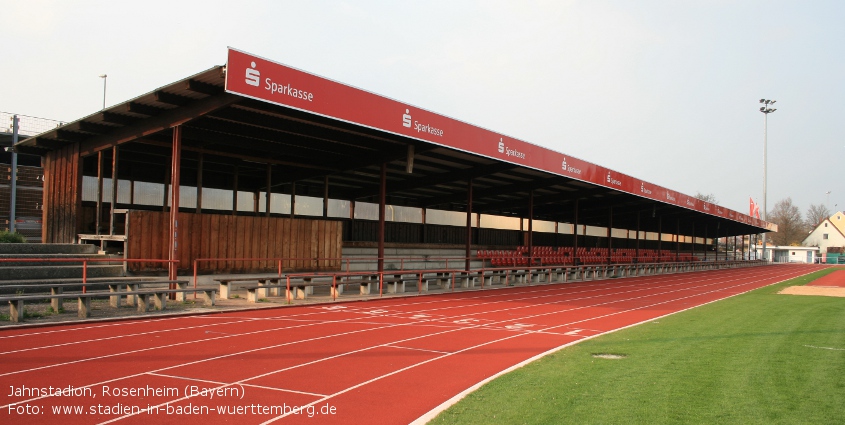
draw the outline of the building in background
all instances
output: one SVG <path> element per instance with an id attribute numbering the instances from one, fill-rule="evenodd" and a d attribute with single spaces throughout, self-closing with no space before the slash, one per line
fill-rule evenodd
<path id="1" fill-rule="evenodd" d="M 767 246 L 766 248 L 770 253 L 773 263 L 805 263 L 809 264 L 819 262 L 819 247 L 795 246 Z M 762 247 L 758 245 L 753 248 L 757 254 L 757 258 L 762 258 Z"/>
<path id="2" fill-rule="evenodd" d="M 823 221 L 814 229 L 807 236 L 801 244 L 806 247 L 818 247 L 822 256 L 825 256 L 831 248 L 845 248 L 845 213 L 841 211 L 835 213 Z M 841 249 L 835 249 L 838 253 Z"/>
<path id="3" fill-rule="evenodd" d="M 43 185 L 44 177 L 40 155 L 18 154 L 17 184 L 16 193 L 15 230 L 27 238 L 28 242 L 42 242 L 42 219 Z M 18 141 L 62 125 L 60 121 L 4 112 L 0 112 L 0 160 L 0 230 L 9 230 L 11 217 L 11 175 L 12 153 L 6 150 L 13 142 L 13 129 L 12 118 L 17 115 L 19 120 Z"/>

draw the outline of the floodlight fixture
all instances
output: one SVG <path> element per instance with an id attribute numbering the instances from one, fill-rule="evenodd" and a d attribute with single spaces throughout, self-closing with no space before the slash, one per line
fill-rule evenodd
<path id="1" fill-rule="evenodd" d="M 103 105 L 102 109 L 104 110 L 106 105 L 106 90 L 107 74 L 103 74 L 99 75 L 99 78 L 102 78 L 104 83 L 103 90 Z"/>

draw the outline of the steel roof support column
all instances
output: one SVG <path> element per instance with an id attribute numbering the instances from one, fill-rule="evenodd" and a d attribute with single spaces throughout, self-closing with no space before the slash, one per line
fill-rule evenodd
<path id="1" fill-rule="evenodd" d="M 180 170 L 182 139 L 182 127 L 181 125 L 173 127 L 173 136 L 171 161 L 171 200 L 170 217 L 169 260 L 173 261 L 178 258 L 178 245 L 177 241 L 178 233 L 178 218 L 180 195 Z M 168 265 L 168 275 L 170 280 L 175 280 L 177 276 L 177 263 L 170 262 Z M 176 284 L 171 284 L 172 289 Z"/>
<path id="2" fill-rule="evenodd" d="M 662 228 L 662 216 L 658 218 L 658 251 L 662 251 L 662 233 L 663 235 Z"/>
<path id="3" fill-rule="evenodd" d="M 345 232 L 347 232 L 350 241 L 354 241 L 355 229 L 355 200 L 349 200 L 349 218 L 350 222 L 348 228 Z"/>
<path id="4" fill-rule="evenodd" d="M 97 158 L 97 198 L 96 202 L 95 225 L 95 235 L 99 236 L 101 231 L 100 226 L 102 215 L 103 184 L 103 168 L 104 158 L 103 151 L 99 151 Z M 104 249 L 102 240 L 100 250 Z"/>
<path id="5" fill-rule="evenodd" d="M 232 215 L 234 216 L 237 214 L 238 206 L 239 172 L 239 164 L 235 164 L 234 169 L 233 181 L 232 208 Z"/>
<path id="6" fill-rule="evenodd" d="M 267 189 L 265 193 L 265 217 L 270 218 L 271 209 L 272 175 L 272 165 L 268 163 L 266 166 L 266 179 Z M 269 220 L 268 225 L 269 227 Z"/>
<path id="7" fill-rule="evenodd" d="M 11 153 L 10 184 L 10 217 L 8 230 L 13 233 L 16 232 L 16 222 L 17 178 L 18 158 L 17 153 L 13 148 Z M 12 120 L 12 126 L 13 134 L 12 147 L 18 143 L 19 135 L 19 119 L 17 115 L 13 115 Z M 45 235 L 48 222 L 42 218 L 43 227 L 42 236 L 42 242 L 47 242 Z M 47 192 L 45 189 L 44 194 L 46 200 Z"/>
<path id="8" fill-rule="evenodd" d="M 167 167 L 165 170 L 164 188 L 162 198 L 162 213 L 169 211 L 168 197 L 170 194 L 168 190 L 171 184 L 171 174 L 172 170 L 171 167 Z M 171 166 L 172 164 L 172 157 L 171 159 Z"/>
<path id="9" fill-rule="evenodd" d="M 676 244 L 676 259 L 679 254 L 680 250 L 680 219 L 679 217 L 676 221 L 676 232 L 675 236 Z"/>
<path id="10" fill-rule="evenodd" d="M 117 204 L 118 188 L 118 167 L 119 147 L 115 145 L 112 149 L 112 178 L 111 211 L 109 227 L 109 235 L 112 236 L 115 234 L 115 209 Z"/>
<path id="11" fill-rule="evenodd" d="M 579 211 L 579 201 L 580 200 L 576 199 L 574 205 L 574 214 L 573 237 L 573 265 L 579 265 L 578 254 L 578 241 Z"/>
<path id="12" fill-rule="evenodd" d="M 296 191 L 296 183 L 295 181 L 291 183 L 290 208 L 290 217 L 292 220 L 295 216 Z"/>
<path id="13" fill-rule="evenodd" d="M 534 256 L 533 247 L 533 236 L 534 196 L 534 191 L 533 189 L 529 191 L 528 227 L 527 240 L 529 259 Z M 529 260 L 531 264 L 533 264 L 533 260 Z"/>
<path id="14" fill-rule="evenodd" d="M 733 260 L 736 261 L 736 255 L 737 257 L 736 250 L 736 246 L 737 236 L 734 236 L 733 239 L 733 250 L 732 248 L 733 254 Z"/>
<path id="15" fill-rule="evenodd" d="M 691 250 L 693 255 L 695 256 L 696 254 L 696 247 L 695 224 L 693 221 L 692 226 L 692 246 Z"/>
<path id="16" fill-rule="evenodd" d="M 717 221 L 717 226 L 714 240 L 715 258 L 718 262 L 719 257 L 718 252 L 719 254 L 718 248 L 720 236 L 719 237 L 720 231 L 720 225 Z"/>
<path id="17" fill-rule="evenodd" d="M 705 224 L 703 241 L 704 249 L 704 260 L 707 261 L 708 257 L 709 246 L 707 238 L 708 236 L 708 226 L 709 225 Z M 716 260 L 718 260 L 718 255 L 716 255 Z"/>
<path id="18" fill-rule="evenodd" d="M 637 224 L 636 231 L 635 254 L 635 262 L 639 262 L 640 250 L 640 235 L 641 229 L 640 212 L 638 209 L 637 214 Z"/>
<path id="19" fill-rule="evenodd" d="M 471 261 L 470 257 L 471 255 L 472 231 L 472 215 L 473 181 L 472 177 L 468 180 L 467 195 L 466 228 L 467 232 L 466 236 L 465 253 L 465 271 L 470 271 Z"/>
<path id="20" fill-rule="evenodd" d="M 427 240 L 427 233 L 426 214 L 427 210 L 424 206 L 421 210 L 421 218 L 422 226 L 421 233 L 422 231 L 421 238 L 421 242 L 426 244 Z"/>
<path id="21" fill-rule="evenodd" d="M 324 185 L 323 208 L 323 217 L 328 217 L 329 194 L 329 177 L 327 174 L 324 179 Z"/>
<path id="22" fill-rule="evenodd" d="M 380 171 L 379 205 L 379 221 L 377 234 L 378 244 L 377 252 L 378 262 L 378 272 L 382 273 L 384 270 L 385 232 L 386 204 L 386 163 L 382 163 Z"/>
<path id="23" fill-rule="evenodd" d="M 197 181 L 196 211 L 197 215 L 202 213 L 202 191 L 203 185 L 202 181 L 203 177 L 204 159 L 204 153 L 200 152 L 198 155 Z"/>
<path id="24" fill-rule="evenodd" d="M 613 212 L 613 207 L 608 207 L 608 223 L 606 235 L 607 235 L 607 264 L 611 263 L 612 239 L 612 234 Z"/>

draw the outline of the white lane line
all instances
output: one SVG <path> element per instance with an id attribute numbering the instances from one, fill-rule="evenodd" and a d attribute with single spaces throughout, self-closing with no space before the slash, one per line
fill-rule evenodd
<path id="1" fill-rule="evenodd" d="M 426 338 L 431 336 L 454 332 L 465 329 L 480 328 L 484 325 L 476 325 L 465 328 L 449 330 L 432 334 L 419 336 L 406 339 L 364 348 L 319 359 L 309 362 L 269 372 L 240 380 L 235 384 L 240 384 L 250 380 L 257 379 L 277 373 L 302 367 L 361 352 L 388 345 L 419 339 Z M 315 403 L 345 392 L 351 389 L 357 388 L 365 384 L 377 380 L 374 379 L 347 389 L 323 399 L 316 401 Z M 521 332 L 509 337 L 503 338 L 499 340 L 504 340 L 515 337 L 523 336 L 529 334 L 528 332 Z M 186 399 L 191 397 L 185 397 L 180 399 L 172 400 L 168 402 L 161 403 L 158 407 L 171 403 Z M 134 414 L 128 414 L 123 417 L 115 418 L 110 421 L 102 423 L 110 423 L 127 417 L 134 416 Z M 464 349 L 438 357 L 440 358 L 468 350 Z M 402 369 L 403 370 L 422 364 L 427 363 L 435 359 L 433 359 Z M 537 316 L 543 316 L 551 314 L 555 314 L 558 312 L 549 312 L 536 315 Z M 392 375 L 400 371 L 395 371 L 382 376 L 384 377 Z M 642 306 L 635 308 L 638 309 L 644 308 L 648 306 Z M 506 323 L 512 320 L 501 321 L 500 323 Z M 615 314 L 620 314 L 628 310 L 614 313 Z M 477 345 L 484 346 L 492 342 Z M 200 360 L 192 363 L 200 363 L 204 360 Z M 231 383 L 220 387 L 221 388 L 231 385 Z M 659 293 L 653 295 L 661 295 L 666 293 Z M 680 291 L 678 290 L 667 292 L 668 293 Z M 588 308 L 588 307 L 580 307 L 575 309 Z M 698 286 L 712 286 L 712 284 Z M 665 301 L 657 304 L 665 303 L 670 301 Z M 165 369 L 177 367 L 176 365 Z M 221 357 L 229 357 L 228 356 L 219 356 Z M 636 298 L 643 298 L 644 296 Z"/>
<path id="2" fill-rule="evenodd" d="M 326 339 L 337 336 L 406 325 L 409 324 L 396 324 L 383 326 L 371 329 L 353 331 L 312 338 L 275 345 L 237 352 L 170 366 L 158 370 L 166 370 L 223 358 L 269 349 L 305 342 L 317 340 Z M 85 359 L 53 365 L 2 374 L 0 376 L 12 375 L 29 371 L 42 369 L 69 364 L 85 362 L 85 361 L 118 356 L 122 354 L 127 354 L 152 350 L 159 348 L 163 348 L 188 344 L 194 342 L 188 342 L 159 347 L 154 347 L 147 349 Z M 481 327 L 480 325 L 463 328 L 453 329 L 447 331 L 430 334 L 393 342 L 402 342 L 460 330 Z M 136 374 L 129 375 L 112 379 L 98 383 L 88 385 L 82 388 L 94 386 L 124 379 L 143 375 L 148 372 L 144 372 Z M 32 399 L 21 401 L 5 406 L 0 406 L 0 408 L 4 408 L 13 405 L 34 401 L 46 397 L 37 397 Z M 318 361 L 322 361 L 341 356 L 370 349 L 375 347 L 369 347 L 367 348 L 331 357 Z M 272 373 L 287 370 L 318 362 L 316 361 L 278 370 Z M 269 331 L 257 331 L 236 335 L 239 336 L 267 332 Z M 560 313 L 558 311 L 540 314 L 535 316 L 541 316 Z M 599 305 L 615 302 L 623 302 L 631 299 L 625 299 L 598 304 Z M 660 295 L 676 291 L 662 292 L 650 295 Z M 336 321 L 326 321 L 327 324 L 331 323 L 344 322 L 341 320 Z M 228 337 L 221 337 L 204 340 L 205 341 L 226 338 Z M 700 285 L 691 288 L 696 288 L 700 286 L 711 286 L 712 284 Z M 574 309 L 574 310 L 591 307 L 586 306 Z M 310 326 L 314 324 L 307 324 L 299 327 Z M 643 296 L 632 298 L 632 299 L 643 298 Z M 500 322 L 505 323 L 514 319 Z M 246 378 L 248 379 L 256 379 L 257 377 Z M 259 377 L 269 375 L 267 374 L 257 376 Z"/>
<path id="3" fill-rule="evenodd" d="M 3 373 L 0 373 L 0 377 L 63 366 L 107 358 L 117 357 L 123 355 L 147 352 L 159 349 L 187 345 L 201 342 L 205 342 L 228 338 L 289 330 L 291 329 L 333 323 L 344 323 L 343 319 L 336 321 L 329 321 L 322 323 L 316 323 L 306 324 L 283 328 L 279 328 L 236 334 L 204 339 L 196 341 L 190 341 L 140 349 L 86 358 L 27 369 Z M 365 330 L 352 331 L 326 336 L 338 336 L 346 334 L 385 328 L 399 325 L 394 324 Z M 245 353 L 287 345 L 291 343 L 285 343 L 277 345 L 244 351 Z M 295 341 L 298 342 L 304 342 L 323 338 L 323 337 Z M 227 356 L 213 357 L 202 361 L 225 357 Z M 196 361 L 183 364 L 184 365 L 193 364 L 200 361 Z"/>
<path id="4" fill-rule="evenodd" d="M 461 400 L 484 385 L 499 377 L 511 372 L 539 359 L 581 342 L 625 329 L 670 316 L 708 304 L 719 301 L 726 298 L 723 298 L 678 311 L 672 312 L 614 329 L 597 334 L 588 336 L 551 349 L 545 352 L 536 355 L 492 375 L 462 391 L 421 416 L 411 423 L 411 425 L 424 425 L 433 419 L 442 412 Z M 814 272 L 814 270 L 804 274 L 787 277 L 780 281 L 767 284 L 761 287 L 773 285 Z M 742 293 L 750 292 L 760 288 L 752 288 Z"/>
<path id="5" fill-rule="evenodd" d="M 411 347 L 406 347 L 394 345 L 385 345 L 385 347 L 401 349 L 419 351 L 435 353 L 442 354 L 447 354 L 451 352 L 424 349 Z"/>
<path id="6" fill-rule="evenodd" d="M 178 331 L 197 329 L 213 326 L 221 326 L 229 324 L 240 324 L 250 322 L 247 320 L 242 320 L 240 321 L 236 321 L 221 323 L 213 323 L 194 326 L 190 326 L 178 328 L 165 329 L 152 331 L 106 337 L 74 341 L 63 343 L 36 347 L 0 352 L 1 355 L 30 351 L 55 348 L 86 343 L 112 340 L 116 339 L 157 334 Z M 223 333 L 221 332 L 216 332 L 206 331 L 206 333 Z"/>
<path id="7" fill-rule="evenodd" d="M 321 323 L 311 323 L 299 326 L 294 326 L 285 328 L 264 330 L 238 334 L 234 334 L 213 338 L 191 341 L 141 349 L 82 359 L 11 372 L 4 373 L 0 374 L 0 377 L 37 370 L 47 369 L 53 367 L 61 366 L 123 355 L 155 350 L 158 349 L 209 341 L 222 338 L 226 338 L 278 331 L 282 329 L 291 329 L 301 327 L 342 322 L 344 320 L 338 320 L 334 321 L 328 321 Z M 452 317 L 460 317 L 501 312 L 547 305 L 557 303 L 558 301 L 501 309 L 478 313 L 454 316 Z M 605 296 L 616 295 L 653 289 L 654 287 L 649 288 L 641 288 L 613 294 L 604 294 L 565 300 L 568 302 Z M 592 305 L 598 306 L 610 303 L 628 301 L 646 297 L 652 295 L 645 295 L 640 297 L 635 297 L 623 300 L 614 300 L 603 303 Z M 540 316 L 581 309 L 590 307 L 589 306 L 540 314 Z M 699 285 L 689 288 L 682 288 L 679 290 L 687 290 L 725 282 L 721 281 L 716 283 L 705 285 Z M 683 283 L 675 283 L 675 284 L 662 286 L 667 287 L 684 286 Z M 547 298 L 554 295 L 545 295 L 540 297 L 535 297 L 532 299 Z M 661 292 L 655 295 L 660 295 L 679 291 L 675 291 Z M 529 299 L 529 297 L 518 299 L 516 300 L 522 300 Z M 519 318 L 515 318 L 511 320 L 520 320 Z M 538 316 L 526 316 L 529 318 Z M 421 322 L 428 322 L 428 320 L 424 320 Z M 212 360 L 217 358 L 205 359 Z M 506 323 L 506 321 L 500 323 Z"/>
<path id="8" fill-rule="evenodd" d="M 609 290 L 615 290 L 621 287 L 634 287 L 634 289 L 623 292 L 625 293 L 648 290 L 654 288 L 654 286 L 644 287 L 641 282 L 631 282 L 631 285 L 616 285 L 606 288 L 597 288 L 589 286 L 584 291 L 566 291 L 567 288 L 560 288 L 556 293 L 538 296 L 532 296 L 521 298 L 517 298 L 509 297 L 500 301 L 498 300 L 491 302 L 479 302 L 475 304 L 462 305 L 458 306 L 447 306 L 417 311 L 422 312 L 438 311 L 448 309 L 461 309 L 478 306 L 487 306 L 498 303 L 506 303 L 523 300 L 534 300 L 542 298 L 564 296 L 578 294 L 602 292 L 591 297 L 577 298 L 565 301 L 572 301 L 603 296 L 615 295 L 620 292 L 605 293 L 600 291 Z M 656 287 L 667 287 L 687 285 L 691 279 L 681 279 L 682 276 L 668 276 L 660 282 L 654 282 L 662 285 Z M 698 282 L 711 281 L 723 281 L 720 276 L 708 275 L 706 279 L 699 279 Z M 745 278 L 743 273 L 743 276 L 733 276 L 735 281 Z M 522 295 L 526 292 L 522 291 L 515 295 Z M 555 289 L 549 289 L 541 292 L 549 292 Z M 528 294 L 534 294 L 541 291 L 533 291 Z M 753 276 L 756 274 L 747 273 Z M 611 282 L 606 285 L 611 286 Z M 664 280 L 669 282 L 662 282 Z"/>
<path id="9" fill-rule="evenodd" d="M 236 386 L 254 388 L 275 391 L 300 394 L 318 397 L 325 397 L 325 394 L 306 392 L 282 388 L 264 386 L 252 384 L 232 384 L 224 382 L 215 381 L 196 378 L 186 377 L 176 375 L 164 374 L 152 372 L 148 372 L 146 375 L 156 376 L 194 382 L 199 382 L 212 384 L 224 387 L 229 386 L 231 387 Z"/>
<path id="10" fill-rule="evenodd" d="M 345 389 L 323 398 L 315 401 L 305 406 L 306 407 L 316 404 L 361 387 L 368 384 L 422 365 L 451 356 L 491 344 L 530 334 L 526 332 L 507 337 L 502 338 L 473 346 L 450 353 L 412 365 L 380 376 Z M 610 316 L 625 313 L 631 311 L 666 303 L 666 301 L 647 306 L 641 306 L 634 309 L 619 311 L 604 316 Z M 271 423 L 290 415 L 289 413 L 271 419 L 261 423 L 263 425 Z M 735 285 L 740 286 L 745 284 Z"/>

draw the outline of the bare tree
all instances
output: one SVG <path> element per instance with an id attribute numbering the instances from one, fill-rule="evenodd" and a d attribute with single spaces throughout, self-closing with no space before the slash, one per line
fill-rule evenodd
<path id="1" fill-rule="evenodd" d="M 806 235 L 805 225 L 799 208 L 793 204 L 791 197 L 778 201 L 768 216 L 768 221 L 778 225 L 778 233 L 771 233 L 771 238 L 772 244 L 784 246 L 800 244 Z"/>
<path id="2" fill-rule="evenodd" d="M 820 223 L 831 216 L 831 213 L 828 209 L 824 204 L 811 204 L 806 214 L 806 224 L 807 230 L 811 230 L 818 226 Z"/>
<path id="3" fill-rule="evenodd" d="M 716 199 L 715 195 L 711 193 L 706 195 L 701 193 L 702 192 L 697 192 L 694 196 L 695 198 L 711 204 L 718 204 L 718 200 Z"/>

